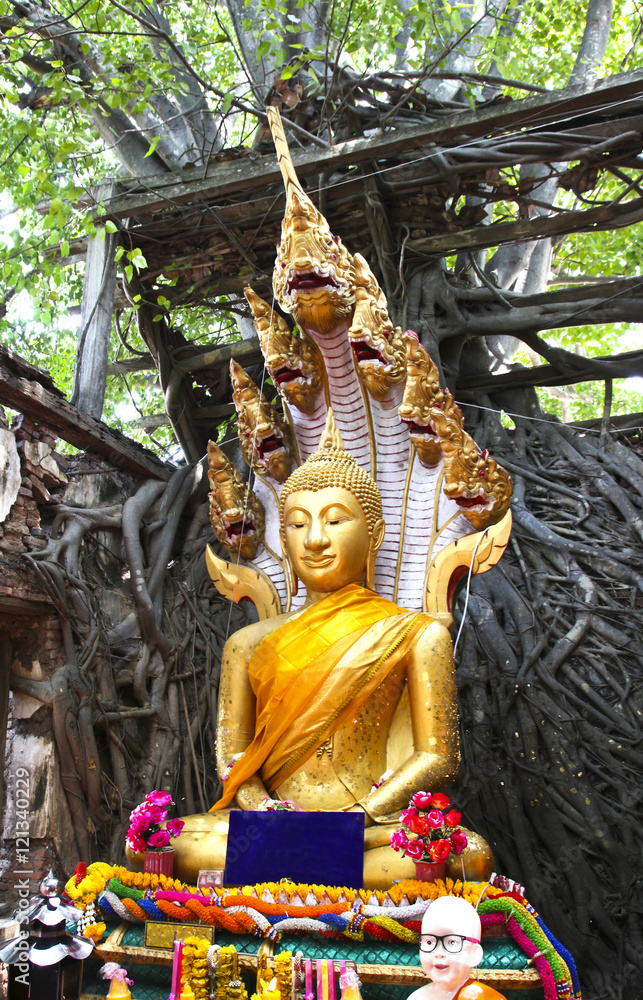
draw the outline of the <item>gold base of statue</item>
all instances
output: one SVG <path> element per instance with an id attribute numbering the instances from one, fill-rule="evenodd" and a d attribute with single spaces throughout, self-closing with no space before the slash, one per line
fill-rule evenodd
<path id="1" fill-rule="evenodd" d="M 171 842 L 174 849 L 174 877 L 190 885 L 196 885 L 199 869 L 224 869 L 227 843 L 229 809 L 183 817 L 185 824 L 180 837 Z M 412 879 L 416 878 L 414 862 L 395 851 L 388 845 L 389 837 L 398 824 L 378 824 L 365 830 L 364 877 L 363 888 L 388 890 L 394 882 L 400 879 Z M 446 874 L 449 878 L 476 881 L 487 881 L 494 867 L 493 856 L 488 844 L 481 836 L 462 827 L 468 839 L 468 846 L 461 856 L 452 856 L 446 867 Z M 143 871 L 143 855 L 134 853 L 128 847 L 127 856 L 131 867 L 135 870 Z"/>

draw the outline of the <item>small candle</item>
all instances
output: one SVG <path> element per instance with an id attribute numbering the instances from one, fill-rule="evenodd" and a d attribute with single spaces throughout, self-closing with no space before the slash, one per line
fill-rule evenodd
<path id="1" fill-rule="evenodd" d="M 324 998 L 323 989 L 323 973 L 322 971 L 323 963 L 321 959 L 316 959 L 316 972 L 317 994 L 317 1000 L 327 1000 L 327 998 Z"/>
<path id="2" fill-rule="evenodd" d="M 312 959 L 305 959 L 305 980 L 306 1000 L 313 997 L 313 984 Z"/>
<path id="3" fill-rule="evenodd" d="M 181 991 L 182 959 L 182 954 L 184 946 L 184 942 L 176 939 L 173 946 L 173 961 L 172 972 L 171 991 L 168 1000 L 179 1000 Z"/>
<path id="4" fill-rule="evenodd" d="M 329 979 L 329 964 L 328 960 L 322 960 L 322 996 L 323 1000 L 330 1000 Z"/>
<path id="5" fill-rule="evenodd" d="M 335 968 L 333 960 L 327 960 L 328 974 L 328 990 L 329 1000 L 336 1000 Z"/>

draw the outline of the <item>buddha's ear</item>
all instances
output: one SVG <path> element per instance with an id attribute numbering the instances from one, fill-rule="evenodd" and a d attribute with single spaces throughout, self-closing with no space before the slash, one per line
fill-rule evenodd
<path id="1" fill-rule="evenodd" d="M 374 526 L 371 535 L 371 539 L 370 548 L 373 554 L 376 554 L 383 542 L 385 531 L 385 523 L 383 519 L 379 519 Z"/>
<path id="2" fill-rule="evenodd" d="M 379 519 L 376 523 L 371 533 L 369 549 L 366 570 L 366 587 L 371 590 L 374 590 L 375 567 L 376 555 L 383 541 L 385 529 L 385 523 L 383 519 Z"/>
<path id="3" fill-rule="evenodd" d="M 285 573 L 288 577 L 287 584 L 289 584 L 290 594 L 291 599 L 298 594 L 298 583 L 299 581 L 289 558 L 286 546 L 285 535 L 283 528 L 280 528 L 280 539 L 283 557 L 285 565 Z"/>

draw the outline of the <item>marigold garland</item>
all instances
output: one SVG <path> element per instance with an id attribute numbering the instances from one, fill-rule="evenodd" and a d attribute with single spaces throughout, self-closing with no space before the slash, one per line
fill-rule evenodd
<path id="1" fill-rule="evenodd" d="M 410 902 L 420 899 L 438 898 L 431 884 L 414 880 L 405 880 L 387 891 L 356 889 L 343 887 L 302 884 L 289 882 L 279 883 L 272 882 L 240 887 L 234 894 L 253 898 L 252 907 L 265 902 L 262 898 L 267 891 L 274 900 L 282 896 L 288 904 L 297 896 L 303 905 L 311 893 L 325 912 L 334 912 L 333 905 L 346 906 L 338 898 L 342 896 L 350 907 L 358 897 L 361 902 L 368 903 L 375 897 L 380 907 L 387 899 L 398 905 L 405 895 Z M 83 909 L 105 889 L 111 879 L 115 878 L 124 886 L 144 892 L 151 890 L 174 891 L 209 898 L 210 890 L 202 890 L 189 886 L 177 879 L 145 872 L 133 872 L 123 867 L 98 862 L 88 866 L 86 875 L 77 885 L 75 875 L 66 883 L 65 892 L 76 905 Z M 465 897 L 475 903 L 480 892 L 487 883 L 466 883 Z M 462 894 L 462 883 L 446 879 L 446 888 L 443 882 L 440 894 Z M 236 905 L 230 901 L 230 891 L 222 888 L 212 890 L 225 906 Z M 286 904 L 269 902 L 267 906 L 282 906 Z M 296 902 L 298 913 L 303 912 L 301 904 Z"/>
<path id="2" fill-rule="evenodd" d="M 91 939 L 96 943 L 100 942 L 106 931 L 106 925 L 103 921 L 87 925 L 83 931 L 82 936 Z"/>
<path id="3" fill-rule="evenodd" d="M 208 1000 L 209 994 L 209 977 L 207 963 L 207 956 L 210 945 L 208 939 L 192 936 L 186 939 L 182 954 L 182 984 L 189 983 L 195 995 L 196 1000 Z"/>

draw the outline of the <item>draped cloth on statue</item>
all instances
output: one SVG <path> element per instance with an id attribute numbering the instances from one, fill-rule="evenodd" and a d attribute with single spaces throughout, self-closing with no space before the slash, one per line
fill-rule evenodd
<path id="1" fill-rule="evenodd" d="M 250 682 L 256 698 L 256 722 L 254 739 L 233 767 L 226 782 L 223 796 L 210 810 L 214 811 L 229 806 L 241 784 L 258 772 L 271 792 L 295 771 L 307 757 L 360 707 L 405 654 L 416 635 L 432 620 L 425 614 L 407 611 L 357 584 L 350 584 L 309 607 L 300 615 L 287 621 L 263 639 L 252 656 L 248 669 Z"/>
<path id="2" fill-rule="evenodd" d="M 498 993 L 495 989 L 483 983 L 469 979 L 457 992 L 452 1000 L 505 1000 L 502 994 Z"/>

